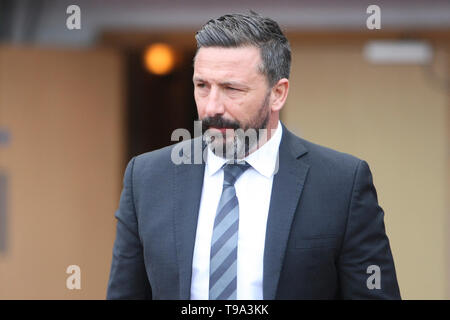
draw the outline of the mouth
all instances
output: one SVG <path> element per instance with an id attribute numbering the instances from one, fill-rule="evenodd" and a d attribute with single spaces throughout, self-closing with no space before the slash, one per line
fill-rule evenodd
<path id="1" fill-rule="evenodd" d="M 225 128 L 221 127 L 223 128 L 214 127 L 210 127 L 210 129 L 211 129 L 219 131 L 223 134 L 227 133 L 226 132 L 226 130 L 235 130 L 232 128 Z"/>

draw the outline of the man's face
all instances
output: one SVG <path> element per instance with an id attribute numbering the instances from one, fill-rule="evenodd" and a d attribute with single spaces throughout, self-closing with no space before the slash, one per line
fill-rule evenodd
<path id="1" fill-rule="evenodd" d="M 208 130 L 205 134 L 206 138 L 212 135 L 213 150 L 220 146 L 233 145 L 238 148 L 243 144 L 232 129 L 241 129 L 245 131 L 252 129 L 258 130 L 266 127 L 270 117 L 270 92 L 265 75 L 260 72 L 258 68 L 261 64 L 260 49 L 252 46 L 233 48 L 212 47 L 199 49 L 195 59 L 194 68 L 194 94 L 197 106 L 199 117 L 203 122 L 203 129 Z M 253 147 L 247 145 L 247 149 Z"/>

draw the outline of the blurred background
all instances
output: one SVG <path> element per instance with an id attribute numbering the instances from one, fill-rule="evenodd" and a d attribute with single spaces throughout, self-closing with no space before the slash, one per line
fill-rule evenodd
<path id="1" fill-rule="evenodd" d="M 288 101 L 281 114 L 282 121 L 298 135 L 313 142 L 355 155 L 367 161 L 371 167 L 379 201 L 385 212 L 386 228 L 391 244 L 403 299 L 450 299 L 450 293 L 450 159 L 450 109 L 449 96 L 450 56 L 450 1 L 445 1 L 283 0 L 174 1 L 64 0 L 0 0 L 0 299 L 105 299 L 116 224 L 114 213 L 118 206 L 125 166 L 132 156 L 169 145 L 172 131 L 177 128 L 193 129 L 193 122 L 197 117 L 192 81 L 192 59 L 196 49 L 194 34 L 208 19 L 228 13 L 254 11 L 275 19 L 283 29 L 291 43 L 293 58 Z M 81 267 L 81 290 L 70 290 L 66 287 L 67 269 L 71 264 Z M 366 23 L 371 15 L 365 10 L 374 3 L 381 9 L 381 28 L 370 30 Z M 74 9 L 67 10 L 70 5 L 78 5 L 81 22 L 78 29 Z"/>

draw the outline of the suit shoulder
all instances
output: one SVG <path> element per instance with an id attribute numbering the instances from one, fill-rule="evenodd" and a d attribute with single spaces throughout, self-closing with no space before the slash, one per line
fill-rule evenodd
<path id="1" fill-rule="evenodd" d="M 312 142 L 299 137 L 297 137 L 300 141 L 305 147 L 308 151 L 304 158 L 311 164 L 317 166 L 321 166 L 321 167 L 342 172 L 342 170 L 347 171 L 354 172 L 358 166 L 363 160 L 351 154 L 343 152 L 321 145 Z"/>
<path id="2" fill-rule="evenodd" d="M 367 162 L 351 154 L 343 152 L 299 138 L 304 147 L 309 151 L 298 160 L 309 166 L 309 175 L 310 181 L 315 181 L 324 190 L 329 190 L 332 194 L 336 194 L 336 190 L 351 192 L 358 173 L 361 167 L 368 168 Z"/>
<path id="3" fill-rule="evenodd" d="M 135 168 L 138 170 L 150 167 L 155 170 L 163 170 L 168 169 L 178 164 L 180 159 L 187 156 L 189 158 L 193 151 L 195 143 L 199 138 L 194 138 L 196 139 L 191 139 L 182 141 L 159 149 L 148 152 L 135 156 Z M 200 146 L 200 150 L 196 151 L 202 153 L 201 144 Z M 199 141 L 201 142 L 201 136 Z"/>
<path id="4" fill-rule="evenodd" d="M 159 163 L 159 162 L 163 163 L 167 161 L 168 160 L 170 161 L 171 150 L 174 148 L 175 144 L 174 144 L 159 149 L 143 153 L 136 156 L 135 157 L 135 163 L 141 165 L 147 163 Z"/>
<path id="5" fill-rule="evenodd" d="M 334 159 L 338 159 L 340 160 L 353 162 L 355 163 L 361 161 L 359 158 L 351 154 L 340 151 L 321 145 L 312 142 L 301 138 L 299 138 L 302 142 L 308 149 L 311 152 L 318 156 Z"/>

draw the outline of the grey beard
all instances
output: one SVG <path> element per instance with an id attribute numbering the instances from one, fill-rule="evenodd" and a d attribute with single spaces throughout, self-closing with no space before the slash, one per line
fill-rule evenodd
<path id="1" fill-rule="evenodd" d="M 252 128 L 245 130 L 241 129 L 233 130 L 234 134 L 231 142 L 226 140 L 227 133 L 223 134 L 212 134 L 208 131 L 205 132 L 204 137 L 206 143 L 213 153 L 220 157 L 230 160 L 237 160 L 242 159 L 249 155 L 249 153 L 257 149 L 258 144 L 262 137 L 266 135 L 263 139 L 267 141 L 267 135 L 268 131 L 266 129 L 268 121 L 268 115 L 267 115 L 258 129 Z M 231 138 L 227 139 L 231 141 Z"/>

